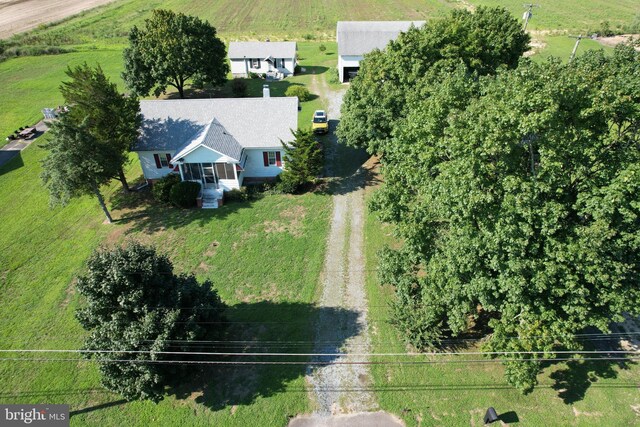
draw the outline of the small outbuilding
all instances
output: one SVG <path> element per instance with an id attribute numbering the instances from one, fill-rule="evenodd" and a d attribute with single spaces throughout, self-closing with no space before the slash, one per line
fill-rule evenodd
<path id="1" fill-rule="evenodd" d="M 276 78 L 280 78 L 295 74 L 296 54 L 297 46 L 296 42 L 268 42 L 232 42 L 229 44 L 228 55 L 230 62 L 230 66 L 233 77 L 249 77 L 250 73 L 262 74 Z"/>
<path id="2" fill-rule="evenodd" d="M 389 42 L 396 39 L 401 32 L 405 32 L 412 26 L 419 27 L 423 25 L 426 21 L 338 21 L 337 26 L 338 60 L 338 66 L 339 78 L 342 83 L 347 82 L 356 75 L 360 67 L 360 62 L 364 57 L 365 54 L 370 52 L 375 49 L 384 49 Z"/>

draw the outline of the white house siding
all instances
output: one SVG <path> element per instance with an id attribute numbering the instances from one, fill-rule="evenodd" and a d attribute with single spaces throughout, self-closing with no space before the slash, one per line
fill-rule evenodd
<path id="1" fill-rule="evenodd" d="M 240 188 L 240 184 L 238 180 L 224 180 L 220 179 L 218 182 L 220 188 L 224 190 L 224 191 L 228 191 L 234 189 L 238 189 Z"/>
<path id="2" fill-rule="evenodd" d="M 274 178 L 282 172 L 284 165 L 284 152 L 282 149 L 272 148 L 273 149 L 265 148 L 258 148 L 254 149 L 245 149 L 247 154 L 247 158 L 244 169 L 243 177 L 250 178 Z M 265 167 L 264 165 L 263 154 L 264 151 L 274 151 L 279 152 L 282 160 L 282 165 L 280 166 L 273 165 Z"/>
<path id="3" fill-rule="evenodd" d="M 286 74 L 294 75 L 295 71 L 295 67 L 296 63 L 295 58 L 286 58 L 284 62 L 284 66 L 285 65 L 283 73 Z"/>
<path id="4" fill-rule="evenodd" d="M 197 148 L 193 151 L 185 156 L 184 157 L 184 163 L 225 163 L 229 161 L 229 158 L 213 150 L 202 146 Z"/>
<path id="5" fill-rule="evenodd" d="M 234 77 L 248 77 L 247 70 L 251 73 L 263 74 L 276 69 L 273 65 L 270 67 L 269 63 L 262 58 L 258 58 L 260 63 L 260 67 L 253 68 L 250 57 L 245 59 L 230 59 L 231 67 L 231 72 Z M 284 67 L 278 67 L 277 71 L 285 75 L 293 75 L 295 68 L 295 59 L 291 58 L 284 58 Z"/>
<path id="6" fill-rule="evenodd" d="M 340 55 L 338 59 L 338 63 L 339 77 L 341 82 L 345 81 L 344 69 L 348 67 L 359 67 L 361 63 L 359 62 L 363 60 L 363 56 L 345 55 Z"/>
<path id="7" fill-rule="evenodd" d="M 232 72 L 233 77 L 247 77 L 247 68 L 245 62 L 245 60 L 241 59 L 231 59 L 230 62 L 231 74 Z"/>
<path id="8" fill-rule="evenodd" d="M 157 168 L 154 156 L 154 154 L 162 154 L 169 153 L 172 157 L 175 153 L 166 151 L 162 152 L 152 151 L 141 151 L 137 152 L 139 159 L 144 175 L 146 179 L 159 179 L 165 176 L 170 173 L 173 169 L 173 167 L 167 167 Z"/>

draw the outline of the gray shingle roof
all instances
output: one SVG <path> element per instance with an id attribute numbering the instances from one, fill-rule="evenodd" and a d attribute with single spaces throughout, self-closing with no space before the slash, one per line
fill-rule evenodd
<path id="1" fill-rule="evenodd" d="M 229 134 L 225 128 L 214 118 L 209 127 L 208 131 L 203 140 L 202 144 L 227 156 L 239 161 L 240 159 L 243 148 L 233 136 Z"/>
<path id="2" fill-rule="evenodd" d="M 296 54 L 296 42 L 230 42 L 228 52 L 228 57 L 233 59 L 245 57 L 263 59 L 270 56 L 274 58 L 293 58 Z"/>
<path id="3" fill-rule="evenodd" d="M 396 39 L 401 32 L 406 32 L 412 24 L 417 27 L 422 26 L 426 21 L 338 21 L 337 27 L 338 55 L 348 55 L 361 56 L 375 49 L 384 49 L 389 42 Z"/>
<path id="4" fill-rule="evenodd" d="M 133 151 L 151 151 L 160 150 L 177 151 L 198 137 L 209 126 L 209 132 L 218 132 L 209 125 L 215 120 L 242 148 L 273 148 L 280 147 L 280 140 L 289 142 L 293 139 L 291 131 L 297 129 L 298 115 L 298 99 L 294 97 L 271 97 L 269 98 L 230 98 L 174 100 L 146 100 L 140 101 L 143 123 L 139 139 L 132 148 Z M 239 158 L 229 153 L 238 153 L 234 143 L 219 134 L 211 133 L 211 140 L 230 152 L 224 154 L 234 158 Z"/>

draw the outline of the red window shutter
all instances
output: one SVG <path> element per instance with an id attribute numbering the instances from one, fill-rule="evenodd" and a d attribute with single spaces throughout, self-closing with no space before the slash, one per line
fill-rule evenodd
<path id="1" fill-rule="evenodd" d="M 281 165 L 282 167 L 281 155 L 280 151 L 276 151 L 276 166 L 280 167 Z"/>
<path id="2" fill-rule="evenodd" d="M 263 152 L 263 156 L 264 166 L 267 167 L 269 166 L 268 153 L 269 152 L 265 152 L 267 151 Z"/>
<path id="3" fill-rule="evenodd" d="M 168 165 L 168 167 L 171 167 L 170 163 L 171 159 L 171 155 L 168 153 L 166 153 L 166 157 Z"/>
<path id="4" fill-rule="evenodd" d="M 156 167 L 160 169 L 161 167 L 162 169 L 161 161 L 160 163 L 160 158 L 158 154 L 154 154 L 155 164 L 156 162 Z"/>

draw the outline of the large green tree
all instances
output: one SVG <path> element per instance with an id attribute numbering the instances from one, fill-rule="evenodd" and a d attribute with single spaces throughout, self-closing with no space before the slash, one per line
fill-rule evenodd
<path id="1" fill-rule="evenodd" d="M 480 319 L 487 319 L 490 332 L 484 348 L 494 351 L 535 352 L 508 356 L 506 372 L 508 381 L 525 391 L 533 389 L 541 364 L 535 359 L 551 357 L 558 348 L 581 349 L 575 335 L 588 326 L 607 332 L 611 322 L 621 320 L 624 312 L 640 315 L 640 54 L 629 46 L 620 46 L 610 58 L 599 52 L 589 52 L 566 65 L 554 60 L 538 65 L 525 59 L 516 70 L 498 70 L 496 77 L 474 78 L 463 65 L 434 86 L 428 99 L 415 104 L 396 127 L 384 155 L 384 185 L 371 204 L 383 220 L 392 222 L 405 242 L 403 250 L 382 252 L 380 280 L 395 285 L 397 297 L 395 319 L 411 343 L 421 348 L 437 345 L 441 338 L 460 334 Z"/>
<path id="2" fill-rule="evenodd" d="M 404 116 L 413 102 L 429 96 L 432 85 L 442 79 L 444 75 L 462 63 L 466 65 L 470 72 L 482 75 L 494 73 L 501 66 L 512 68 L 517 66 L 518 60 L 528 48 L 529 36 L 522 31 L 520 23 L 505 9 L 479 7 L 475 12 L 456 10 L 443 19 L 430 21 L 420 28 L 411 28 L 389 44 L 383 51 L 375 50 L 365 56 L 357 76 L 351 84 L 345 95 L 341 113 L 341 119 L 337 131 L 338 137 L 348 145 L 365 148 L 371 153 L 384 154 L 396 121 Z"/>
<path id="3" fill-rule="evenodd" d="M 193 276 L 182 276 L 174 274 L 172 264 L 166 256 L 158 254 L 153 248 L 136 243 L 132 243 L 125 247 L 95 251 L 88 262 L 88 273 L 78 279 L 77 288 L 84 301 L 75 314 L 81 324 L 89 333 L 84 346 L 86 356 L 98 362 L 104 387 L 123 395 L 126 399 L 149 399 L 155 401 L 163 399 L 166 385 L 176 384 L 176 378 L 182 378 L 187 365 L 169 362 L 174 361 L 194 360 L 192 356 L 185 354 L 158 354 L 158 352 L 178 352 L 199 350 L 193 346 L 195 340 L 220 338 L 223 332 L 222 325 L 224 305 L 208 281 L 200 285 Z"/>
<path id="4" fill-rule="evenodd" d="M 180 97 L 184 99 L 184 87 L 190 79 L 194 85 L 210 84 L 217 87 L 225 82 L 228 69 L 225 44 L 216 36 L 216 29 L 207 22 L 195 17 L 160 9 L 153 11 L 151 18 L 147 19 L 143 28 L 133 27 L 129 35 L 129 46 L 124 51 L 124 66 L 123 79 L 131 90 L 141 96 L 146 96 L 153 89 L 155 96 L 165 92 L 167 86 L 173 86 L 178 90 Z"/>
<path id="5" fill-rule="evenodd" d="M 63 82 L 60 88 L 62 94 L 69 109 L 65 120 L 72 120 L 77 124 L 84 123 L 84 127 L 98 146 L 107 149 L 110 158 L 107 164 L 114 178 L 120 179 L 125 191 L 130 190 L 124 173 L 124 166 L 129 160 L 129 150 L 132 143 L 136 140 L 141 122 L 141 117 L 138 98 L 131 96 L 126 96 L 118 92 L 116 84 L 109 81 L 100 66 L 93 68 L 85 64 L 67 69 L 66 73 L 72 80 Z"/>
<path id="6" fill-rule="evenodd" d="M 43 170 L 41 176 L 46 188 L 50 191 L 50 205 L 65 205 L 70 199 L 86 195 L 95 195 L 109 223 L 112 219 L 99 187 L 109 182 L 113 177 L 113 164 L 112 148 L 94 140 L 91 134 L 90 127 L 85 120 L 79 124 L 67 113 L 63 113 L 59 120 L 53 123 L 48 141 L 42 147 L 49 151 L 42 163 Z"/>

